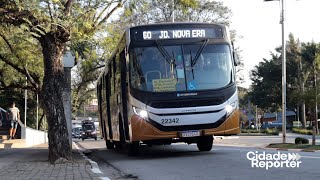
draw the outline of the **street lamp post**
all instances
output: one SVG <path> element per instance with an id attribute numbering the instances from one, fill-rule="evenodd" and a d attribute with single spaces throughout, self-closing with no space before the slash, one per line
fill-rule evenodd
<path id="1" fill-rule="evenodd" d="M 285 26 L 284 28 L 285 22 L 285 13 L 284 6 L 285 0 L 281 0 L 281 15 L 282 33 L 282 129 L 283 143 L 286 143 L 286 48 L 285 50 L 286 43 L 284 38 L 285 34 Z"/>
<path id="2" fill-rule="evenodd" d="M 172 0 L 172 22 L 176 21 L 175 20 L 175 11 L 174 13 L 175 9 L 174 6 L 175 8 L 175 2 L 176 1 Z"/>
<path id="3" fill-rule="evenodd" d="M 71 121 L 72 117 L 72 112 L 71 105 L 72 107 L 71 100 L 71 69 L 74 65 L 74 56 L 70 53 L 72 52 L 67 51 L 63 57 L 64 65 L 64 70 L 65 80 L 66 82 L 63 96 L 64 102 L 64 110 L 67 123 L 68 134 L 70 147 L 72 148 L 72 125 Z"/>
<path id="4" fill-rule="evenodd" d="M 25 92 L 25 104 L 24 111 L 25 109 L 24 114 L 24 126 L 27 127 L 26 123 L 27 119 L 27 87 L 24 92 Z M 26 88 L 28 84 L 27 82 L 28 80 L 26 76 Z"/>
<path id="5" fill-rule="evenodd" d="M 281 6 L 281 18 L 280 22 L 282 27 L 282 142 L 285 143 L 286 143 L 286 48 L 286 44 L 284 36 L 285 36 L 285 9 L 284 11 L 285 0 L 280 0 Z M 263 0 L 266 1 L 276 1 L 274 0 Z M 279 0 L 275 0 L 277 1 Z"/>

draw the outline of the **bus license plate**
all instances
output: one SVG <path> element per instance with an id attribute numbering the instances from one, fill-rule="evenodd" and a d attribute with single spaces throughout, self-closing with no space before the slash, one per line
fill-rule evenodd
<path id="1" fill-rule="evenodd" d="M 183 131 L 185 132 L 181 132 L 181 137 L 193 137 L 200 136 L 200 131 Z"/>

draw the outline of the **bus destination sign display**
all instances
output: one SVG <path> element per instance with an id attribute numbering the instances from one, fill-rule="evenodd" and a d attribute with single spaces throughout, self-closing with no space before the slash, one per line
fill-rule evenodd
<path id="1" fill-rule="evenodd" d="M 221 38 L 222 36 L 223 35 L 218 35 L 215 33 L 215 29 L 211 28 L 198 28 L 194 29 L 178 29 L 162 30 L 158 30 L 142 31 L 142 39 L 144 40 L 148 40 L 167 39 L 174 39 L 193 38 Z"/>

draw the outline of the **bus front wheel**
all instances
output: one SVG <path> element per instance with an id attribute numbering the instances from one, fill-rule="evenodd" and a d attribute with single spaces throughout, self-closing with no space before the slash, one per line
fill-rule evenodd
<path id="1" fill-rule="evenodd" d="M 200 152 L 201 151 L 210 151 L 212 148 L 213 140 L 213 136 L 203 136 L 198 138 L 197 146 Z"/>

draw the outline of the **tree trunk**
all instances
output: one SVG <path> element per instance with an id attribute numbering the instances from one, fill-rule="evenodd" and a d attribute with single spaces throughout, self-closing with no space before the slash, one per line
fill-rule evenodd
<path id="1" fill-rule="evenodd" d="M 38 130 L 42 129 L 41 128 L 42 122 L 43 124 L 44 115 L 43 113 L 38 123 Z"/>
<path id="2" fill-rule="evenodd" d="M 300 89 L 304 97 L 305 88 L 304 77 L 304 75 L 302 69 L 302 63 L 300 55 L 298 58 L 299 62 L 298 69 L 298 78 Z M 306 128 L 306 112 L 305 108 L 306 110 L 305 101 L 303 97 L 301 104 L 301 119 L 302 127 L 305 128 Z M 298 51 L 301 52 L 300 46 L 300 42 L 298 42 L 298 49 L 299 47 Z"/>
<path id="3" fill-rule="evenodd" d="M 53 163 L 62 158 L 64 159 L 71 160 L 71 149 L 68 138 L 68 134 L 66 118 L 65 116 L 63 102 L 63 93 L 65 80 L 64 77 L 64 71 L 62 59 L 65 46 L 65 42 L 59 40 L 56 35 L 57 34 L 49 33 L 40 38 L 39 40 L 42 46 L 42 50 L 44 59 L 44 78 L 42 92 L 44 108 L 48 124 L 49 153 L 49 161 Z"/>

